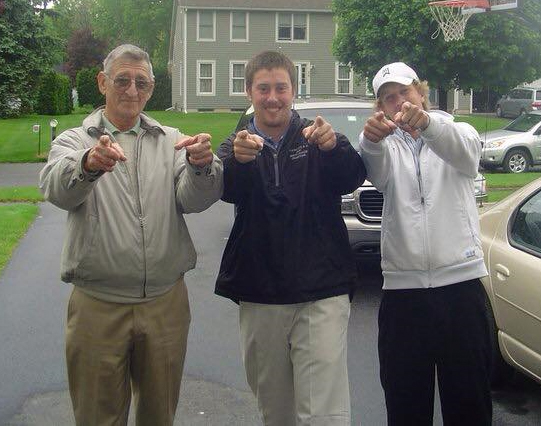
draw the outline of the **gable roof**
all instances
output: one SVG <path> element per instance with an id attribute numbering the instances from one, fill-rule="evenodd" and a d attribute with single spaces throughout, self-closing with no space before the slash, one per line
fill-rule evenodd
<path id="1" fill-rule="evenodd" d="M 193 8 L 204 9 L 224 9 L 247 10 L 269 10 L 276 11 L 280 10 L 303 11 L 331 12 L 331 6 L 332 0 L 274 0 L 270 3 L 269 0 L 178 0 L 178 6 L 182 8 L 195 9 Z"/>

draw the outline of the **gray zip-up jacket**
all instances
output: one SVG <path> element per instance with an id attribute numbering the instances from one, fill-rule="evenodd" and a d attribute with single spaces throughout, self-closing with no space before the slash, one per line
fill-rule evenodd
<path id="1" fill-rule="evenodd" d="M 361 134 L 360 141 L 361 154 L 368 172 L 368 178 L 384 196 L 381 245 L 384 289 L 405 289 L 438 287 L 481 277 L 487 274 L 480 241 L 478 214 L 474 196 L 474 180 L 477 174 L 481 145 L 477 131 L 467 123 L 455 123 L 452 116 L 442 111 L 430 111 L 430 125 L 421 133 L 422 145 L 416 156 L 404 140 L 403 132 L 399 129 L 378 143 L 371 142 Z"/>
<path id="2" fill-rule="evenodd" d="M 200 169 L 186 162 L 186 150 L 176 151 L 174 145 L 181 135 L 177 129 L 163 126 L 145 114 L 141 114 L 141 129 L 137 137 L 136 186 L 130 179 L 128 168 L 120 161 L 112 172 L 93 177 L 83 171 L 82 162 L 85 155 L 97 142 L 101 134 L 108 134 L 102 123 L 102 110 L 98 109 L 85 119 L 82 126 L 62 132 L 53 142 L 48 161 L 40 176 L 40 187 L 46 199 L 55 205 L 68 211 L 67 232 L 61 259 L 61 276 L 63 281 L 71 282 L 103 300 L 125 302 L 154 297 L 167 292 L 183 274 L 196 266 L 196 252 L 182 214 L 203 211 L 220 198 L 223 188 L 222 162 L 215 156 L 210 166 Z"/>

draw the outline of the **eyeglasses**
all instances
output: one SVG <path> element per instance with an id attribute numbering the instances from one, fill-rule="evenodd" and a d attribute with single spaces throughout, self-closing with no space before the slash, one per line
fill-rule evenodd
<path id="1" fill-rule="evenodd" d="M 137 78 L 133 79 L 125 76 L 119 76 L 113 79 L 113 84 L 116 90 L 122 92 L 127 91 L 131 84 L 134 80 L 137 91 L 143 93 L 147 93 L 151 91 L 154 85 L 154 82 L 143 78 Z M 106 74 L 107 77 L 111 79 L 111 77 Z"/>

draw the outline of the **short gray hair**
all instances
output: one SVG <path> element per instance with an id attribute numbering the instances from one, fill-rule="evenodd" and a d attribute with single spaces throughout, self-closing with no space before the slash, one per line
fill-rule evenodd
<path id="1" fill-rule="evenodd" d="M 150 71 L 151 77 L 154 81 L 153 69 L 148 53 L 143 50 L 135 45 L 128 44 L 124 44 L 118 46 L 109 53 L 103 62 L 103 66 L 105 74 L 109 74 L 113 65 L 116 60 L 120 58 L 124 58 L 135 61 L 143 61 L 147 63 Z"/>

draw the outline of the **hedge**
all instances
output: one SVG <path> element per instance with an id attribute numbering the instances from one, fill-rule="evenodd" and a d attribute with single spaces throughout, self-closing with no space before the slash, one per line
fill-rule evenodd
<path id="1" fill-rule="evenodd" d="M 97 67 L 84 68 L 79 71 L 76 76 L 76 85 L 78 96 L 78 103 L 80 106 L 85 105 L 91 105 L 95 108 L 105 104 L 105 98 L 99 91 L 96 77 L 101 69 L 98 65 Z"/>
<path id="2" fill-rule="evenodd" d="M 61 115 L 70 114 L 73 108 L 70 83 L 69 79 L 66 75 L 60 74 L 52 70 L 46 72 L 41 78 L 36 105 L 36 112 L 43 115 Z"/>
<path id="3" fill-rule="evenodd" d="M 149 100 L 146 105 L 146 110 L 165 110 L 171 106 L 172 86 L 171 79 L 166 71 L 155 71 L 155 85 L 154 90 L 152 96 Z"/>

